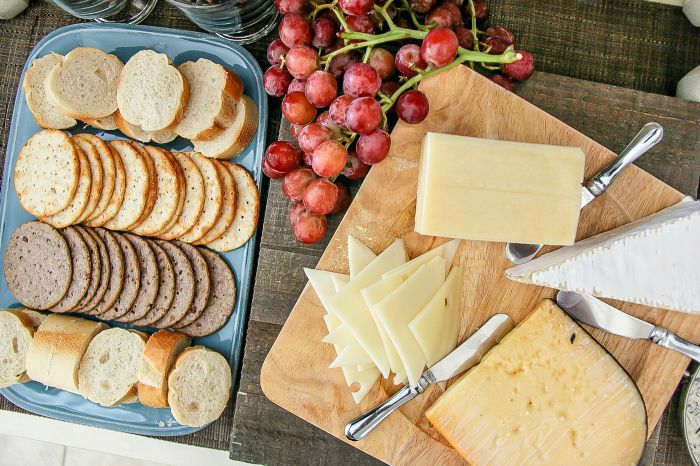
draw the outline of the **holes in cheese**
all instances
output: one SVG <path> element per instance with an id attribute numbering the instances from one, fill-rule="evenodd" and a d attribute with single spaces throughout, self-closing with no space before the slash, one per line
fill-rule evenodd
<path id="1" fill-rule="evenodd" d="M 426 413 L 428 420 L 467 461 L 474 465 L 520 465 L 551 464 L 572 466 L 604 464 L 635 465 L 642 455 L 647 436 L 646 413 L 642 398 L 634 382 L 612 356 L 550 300 L 544 300 L 527 319 L 511 332 L 473 368 L 447 390 Z"/>

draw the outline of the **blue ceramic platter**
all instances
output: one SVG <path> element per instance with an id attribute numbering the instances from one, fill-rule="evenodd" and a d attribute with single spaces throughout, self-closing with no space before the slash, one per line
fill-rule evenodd
<path id="1" fill-rule="evenodd" d="M 264 151 L 267 115 L 267 100 L 262 85 L 262 72 L 252 56 L 244 49 L 225 40 L 201 33 L 142 26 L 79 24 L 56 30 L 39 42 L 27 59 L 20 82 L 33 60 L 53 52 L 64 55 L 78 46 L 90 46 L 115 54 L 125 63 L 134 53 L 143 49 L 151 49 L 168 55 L 175 65 L 203 58 L 219 63 L 239 75 L 244 85 L 244 92 L 254 100 L 260 111 L 259 127 L 254 141 L 242 154 L 232 160 L 250 171 L 260 189 L 262 179 L 260 162 Z M 102 407 L 86 400 L 80 396 L 35 382 L 29 382 L 0 390 L 3 395 L 16 405 L 36 414 L 98 427 L 154 436 L 168 436 L 188 434 L 200 429 L 180 425 L 173 419 L 169 409 L 149 408 L 138 403 L 111 408 Z M 237 290 L 237 299 L 233 315 L 222 329 L 207 337 L 195 339 L 193 343 L 214 349 L 229 359 L 235 381 L 242 352 L 243 334 L 247 320 L 256 241 L 255 236 L 241 248 L 221 255 L 235 272 Z M 10 129 L 3 173 L 0 212 L 0 261 L 3 260 L 8 239 L 20 224 L 33 219 L 21 206 L 14 190 L 13 171 L 20 148 L 36 132 L 40 130 L 26 104 L 24 93 L 19 85 Z M 125 138 L 119 131 L 105 132 L 79 124 L 68 133 L 87 132 L 94 133 L 107 140 Z M 0 307 L 12 307 L 18 305 L 2 275 L 0 279 Z M 192 149 L 190 142 L 179 138 L 161 147 L 176 151 Z"/>

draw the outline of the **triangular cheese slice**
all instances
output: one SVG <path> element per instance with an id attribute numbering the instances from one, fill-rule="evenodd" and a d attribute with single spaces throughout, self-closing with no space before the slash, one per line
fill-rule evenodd
<path id="1" fill-rule="evenodd" d="M 333 284 L 337 293 L 340 289 L 348 283 L 350 279 L 347 275 L 342 275 L 340 276 L 333 276 L 332 279 Z"/>
<path id="2" fill-rule="evenodd" d="M 336 359 L 329 365 L 329 368 L 337 368 L 347 366 L 356 366 L 360 364 L 370 364 L 372 362 L 368 355 L 363 351 L 361 347 L 353 346 L 348 345 L 344 347 L 337 355 Z"/>
<path id="3" fill-rule="evenodd" d="M 454 239 L 428 251 L 391 271 L 385 273 L 382 277 L 388 277 L 399 274 L 403 275 L 404 280 L 418 269 L 422 265 L 426 264 L 435 257 L 442 256 L 445 260 L 446 267 L 445 272 L 446 276 L 449 272 L 458 248 L 461 243 L 461 239 Z"/>
<path id="4" fill-rule="evenodd" d="M 348 236 L 348 261 L 350 274 L 350 278 L 354 277 L 376 258 L 376 254 L 360 241 L 351 236 Z"/>
<path id="5" fill-rule="evenodd" d="M 356 404 L 360 404 L 361 402 L 374 385 L 379 378 L 381 374 L 379 370 L 373 366 L 364 370 L 359 370 L 354 367 L 343 367 L 342 371 L 347 384 L 351 391 L 351 394 Z"/>
<path id="6" fill-rule="evenodd" d="M 588 238 L 568 247 L 564 247 L 506 271 L 508 277 L 517 281 L 651 306 L 700 314 L 700 202 L 688 199 L 652 215 L 604 233 Z"/>
<path id="7" fill-rule="evenodd" d="M 436 293 L 445 280 L 445 259 L 438 255 L 427 264 L 422 266 L 400 286 L 373 308 L 381 324 L 393 343 L 405 369 L 409 384 L 414 385 L 420 377 L 426 362 L 419 345 L 408 326 Z"/>
<path id="8" fill-rule="evenodd" d="M 460 307 L 462 276 L 462 269 L 454 266 L 447 279 L 430 301 L 410 323 L 409 327 L 424 354 L 427 366 L 430 367 L 452 351 L 457 345 L 460 328 Z"/>

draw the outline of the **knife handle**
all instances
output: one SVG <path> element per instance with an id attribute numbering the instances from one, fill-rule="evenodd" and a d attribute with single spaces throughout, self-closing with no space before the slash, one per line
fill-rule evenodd
<path id="1" fill-rule="evenodd" d="M 697 362 L 700 362 L 700 346 L 694 344 L 676 335 L 668 329 L 661 327 L 655 327 L 649 338 L 652 342 L 664 347 L 681 353 L 689 357 Z"/>
<path id="2" fill-rule="evenodd" d="M 586 186 L 596 197 L 602 194 L 618 175 L 625 168 L 636 160 L 661 141 L 663 134 L 663 129 L 661 125 L 654 122 L 646 124 L 623 151 L 619 155 L 614 161 L 589 180 Z"/>
<path id="3" fill-rule="evenodd" d="M 354 419 L 347 424 L 344 431 L 346 436 L 349 440 L 356 441 L 363 439 L 365 437 L 388 416 L 400 407 L 420 394 L 425 390 L 429 384 L 422 376 L 418 383 L 413 387 L 406 385 L 392 396 L 386 400 L 365 413 Z"/>

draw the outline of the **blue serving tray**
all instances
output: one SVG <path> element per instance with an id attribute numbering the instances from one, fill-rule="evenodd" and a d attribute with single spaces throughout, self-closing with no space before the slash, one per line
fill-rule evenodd
<path id="1" fill-rule="evenodd" d="M 262 180 L 261 159 L 264 152 L 267 116 L 267 99 L 262 86 L 262 72 L 255 60 L 246 50 L 225 40 L 201 33 L 153 27 L 124 25 L 79 24 L 58 29 L 42 39 L 31 52 L 24 67 L 20 82 L 33 60 L 53 52 L 64 55 L 78 46 L 91 46 L 116 55 L 125 63 L 138 50 L 151 49 L 168 55 L 175 65 L 203 57 L 218 63 L 235 72 L 243 80 L 245 94 L 254 100 L 260 111 L 258 131 L 254 140 L 242 154 L 232 160 L 250 170 L 260 190 Z M 35 382 L 28 382 L 0 390 L 3 395 L 14 404 L 31 412 L 53 418 L 126 432 L 156 436 L 169 436 L 189 434 L 201 429 L 181 425 L 174 420 L 169 409 L 149 408 L 138 403 L 109 408 L 103 407 L 86 400 L 81 396 Z M 236 305 L 232 316 L 224 327 L 210 336 L 194 339 L 193 343 L 213 349 L 225 356 L 231 364 L 234 381 L 240 368 L 243 338 L 248 315 L 249 296 L 253 271 L 256 240 L 255 236 L 241 248 L 221 255 L 234 271 L 237 288 Z M 19 150 L 32 135 L 40 130 L 26 104 L 24 92 L 19 85 L 11 122 L 2 183 L 0 211 L 0 269 L 8 240 L 18 225 L 35 218 L 22 209 L 15 191 L 13 173 Z M 101 131 L 80 124 L 67 133 L 90 132 L 107 140 L 126 139 L 119 131 Z M 0 279 L 0 307 L 15 307 L 18 303 L 9 291 L 3 275 Z M 189 141 L 179 138 L 160 147 L 175 151 L 190 150 L 192 146 Z M 126 326 L 115 322 L 115 326 Z"/>

